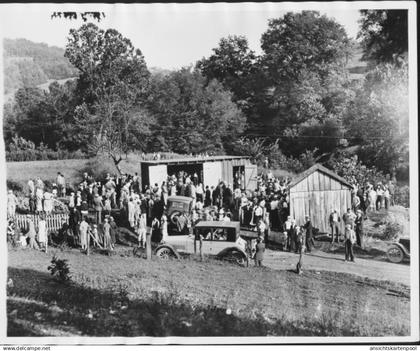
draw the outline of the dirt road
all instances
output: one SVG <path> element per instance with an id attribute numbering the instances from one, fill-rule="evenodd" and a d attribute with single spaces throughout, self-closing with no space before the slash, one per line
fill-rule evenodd
<path id="1" fill-rule="evenodd" d="M 336 254 L 330 254 L 319 250 L 316 250 L 304 255 L 303 260 L 303 269 L 312 270 L 333 271 L 358 275 L 372 279 L 381 280 L 386 280 L 410 286 L 410 266 L 407 264 L 397 264 L 367 259 L 356 258 L 354 263 L 344 261 L 344 257 Z M 272 269 L 284 270 L 295 269 L 299 258 L 298 254 L 281 251 L 274 251 L 267 249 L 263 264 Z"/>

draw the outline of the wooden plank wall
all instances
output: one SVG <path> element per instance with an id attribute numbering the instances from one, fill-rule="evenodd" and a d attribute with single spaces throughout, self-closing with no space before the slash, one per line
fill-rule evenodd
<path id="1" fill-rule="evenodd" d="M 330 232 L 329 221 L 329 216 L 333 209 L 337 210 L 341 216 L 351 204 L 351 198 L 350 189 L 345 185 L 330 177 L 330 176 L 318 171 L 316 171 L 307 177 L 290 189 L 290 215 L 295 218 L 298 225 L 303 225 L 305 215 L 309 215 L 314 226 L 318 228 L 322 232 Z M 344 230 L 343 224 L 341 230 Z"/>

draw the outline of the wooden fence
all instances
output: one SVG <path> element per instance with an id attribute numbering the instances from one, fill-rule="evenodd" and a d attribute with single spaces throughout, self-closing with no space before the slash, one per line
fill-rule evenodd
<path id="1" fill-rule="evenodd" d="M 47 228 L 47 233 L 58 231 L 62 226 L 64 220 L 67 224 L 69 221 L 69 214 L 52 214 L 46 216 Z M 26 231 L 28 226 L 28 219 L 30 219 L 34 222 L 36 231 L 38 229 L 38 225 L 40 217 L 39 215 L 30 214 L 30 215 L 19 214 L 15 214 L 13 218 L 17 228 L 21 230 Z"/>

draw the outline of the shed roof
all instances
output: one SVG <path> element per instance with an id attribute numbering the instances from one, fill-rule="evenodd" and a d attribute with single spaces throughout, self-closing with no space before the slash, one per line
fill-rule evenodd
<path id="1" fill-rule="evenodd" d="M 323 166 L 322 165 L 317 163 L 305 171 L 301 173 L 294 179 L 292 181 L 289 185 L 289 189 L 293 187 L 299 183 L 304 179 L 316 171 L 318 171 L 327 175 L 341 183 L 351 188 L 352 188 L 352 185 L 343 178 L 339 176 L 334 172 Z"/>
<path id="2" fill-rule="evenodd" d="M 215 227 L 216 228 L 235 228 L 239 229 L 240 227 L 240 222 L 234 221 L 200 221 L 194 226 L 197 228 Z"/>
<path id="3" fill-rule="evenodd" d="M 192 164 L 208 162 L 221 161 L 237 159 L 242 159 L 247 160 L 250 158 L 246 156 L 233 156 L 223 155 L 221 156 L 213 156 L 191 157 L 181 158 L 167 159 L 155 160 L 141 161 L 141 163 L 152 165 L 167 164 Z"/>

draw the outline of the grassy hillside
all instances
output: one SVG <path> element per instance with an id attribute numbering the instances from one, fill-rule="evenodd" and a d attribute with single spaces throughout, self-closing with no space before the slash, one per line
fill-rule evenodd
<path id="1" fill-rule="evenodd" d="M 76 76 L 78 72 L 69 62 L 64 56 L 64 49 L 58 47 L 50 46 L 44 43 L 35 43 L 25 39 L 3 39 L 4 57 L 4 75 L 5 93 L 7 94 L 21 87 L 33 87 L 46 82 L 50 79 L 63 79 Z"/>
<path id="2" fill-rule="evenodd" d="M 278 271 L 267 268 L 241 267 L 209 259 L 202 261 L 189 257 L 178 260 L 161 261 L 154 256 L 152 262 L 138 256 L 134 257 L 129 248 L 121 248 L 117 255 L 109 257 L 94 253 L 88 256 L 77 251 L 51 251 L 47 254 L 31 250 L 9 250 L 8 275 L 13 281 L 13 287 L 8 288 L 7 308 L 8 322 L 8 335 L 103 336 L 231 336 L 239 335 L 258 336 L 322 335 L 341 336 L 383 336 L 408 335 L 410 331 L 410 289 L 404 286 L 383 282 L 378 282 L 347 274 L 307 271 L 300 277 L 292 271 Z M 48 273 L 47 268 L 54 253 L 60 258 L 68 260 L 73 282 L 67 286 L 54 281 Z"/>

